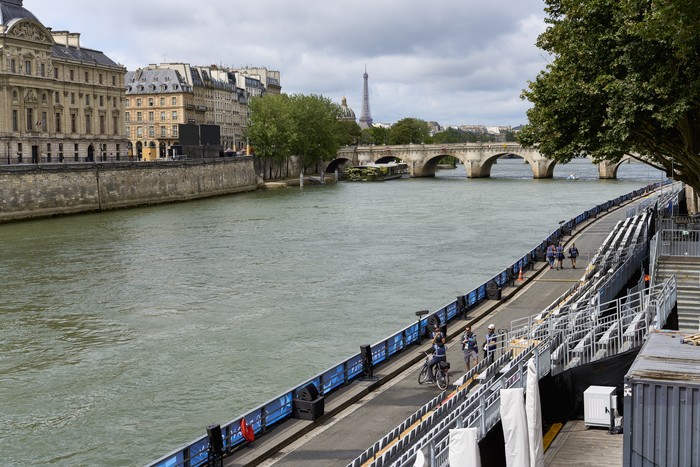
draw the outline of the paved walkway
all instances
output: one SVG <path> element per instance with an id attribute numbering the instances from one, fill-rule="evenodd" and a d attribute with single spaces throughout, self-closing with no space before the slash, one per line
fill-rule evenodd
<path id="1" fill-rule="evenodd" d="M 575 420 L 567 422 L 561 431 L 554 440 L 545 454 L 544 460 L 547 467 L 570 467 L 572 463 L 579 467 L 620 466 L 623 462 L 623 434 L 610 435 L 607 429 L 594 427 L 590 428 L 585 426 L 584 421 Z"/>
<path id="2" fill-rule="evenodd" d="M 271 465 L 309 467 L 345 466 L 440 392 L 435 385 L 418 385 L 417 376 L 424 357 L 419 350 L 429 348 L 427 343 L 405 352 L 377 368 L 374 374 L 376 381 L 358 381 L 327 397 L 324 417 L 314 421 L 291 420 L 226 459 L 225 466 Z M 465 370 L 461 349 L 457 341 L 468 321 L 482 345 L 488 324 L 493 323 L 497 328 L 509 328 L 512 320 L 536 314 L 550 304 L 579 280 L 590 259 L 618 221 L 625 218 L 627 203 L 605 215 L 582 224 L 572 232 L 572 236 L 565 238 L 566 248 L 574 241 L 581 253 L 576 270 L 572 269 L 567 257 L 564 270 L 550 270 L 545 263 L 536 263 L 535 270 L 524 272 L 524 281 L 503 289 L 502 300 L 486 302 L 471 310 L 466 320 L 458 320 L 448 325 L 448 361 L 452 362 L 451 381 L 461 376 Z"/>

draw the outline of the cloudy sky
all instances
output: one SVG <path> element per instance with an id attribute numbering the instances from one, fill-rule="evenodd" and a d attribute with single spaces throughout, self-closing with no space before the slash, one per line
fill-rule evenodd
<path id="1" fill-rule="evenodd" d="M 263 0 L 239 2 L 232 0 L 122 0 L 117 2 L 96 0 L 24 0 L 24 5 L 47 27 L 81 33 L 81 45 L 102 51 L 131 70 L 153 63 L 167 62 L 187 62 L 195 65 L 262 66 L 281 72 L 282 86 L 285 93 L 321 94 L 339 103 L 344 95 L 359 119 L 362 106 L 363 73 L 366 67 L 369 77 L 370 110 L 375 122 L 392 123 L 404 117 L 413 117 L 448 125 L 470 124 L 515 125 L 526 123 L 527 102 L 520 100 L 520 93 L 546 64 L 545 55 L 533 45 L 544 28 L 544 0 L 436 0 L 432 2 L 413 0 Z"/>

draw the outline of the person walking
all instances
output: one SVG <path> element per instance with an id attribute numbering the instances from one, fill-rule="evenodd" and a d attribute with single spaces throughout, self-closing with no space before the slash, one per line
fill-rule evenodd
<path id="1" fill-rule="evenodd" d="M 574 243 L 573 242 L 571 246 L 568 250 L 569 257 L 571 261 L 572 268 L 576 270 L 576 259 L 579 254 L 579 252 Z"/>
<path id="2" fill-rule="evenodd" d="M 564 247 L 559 243 L 558 242 L 556 249 L 556 268 L 557 270 L 562 269 L 564 269 L 563 264 L 563 260 L 565 257 L 564 251 Z"/>
<path id="3" fill-rule="evenodd" d="M 488 332 L 485 338 L 484 351 L 484 358 L 487 358 L 495 352 L 497 348 L 497 336 L 495 332 L 495 324 L 489 324 L 488 328 Z"/>
<path id="4" fill-rule="evenodd" d="M 550 243 L 547 249 L 546 254 L 547 260 L 551 269 L 555 268 L 554 267 L 555 257 L 555 249 L 554 245 Z"/>
<path id="5" fill-rule="evenodd" d="M 478 346 L 476 336 L 472 333 L 471 326 L 467 325 L 464 332 L 462 336 L 462 347 L 466 366 L 466 370 L 469 371 L 471 367 L 472 361 L 475 368 L 478 363 Z"/>

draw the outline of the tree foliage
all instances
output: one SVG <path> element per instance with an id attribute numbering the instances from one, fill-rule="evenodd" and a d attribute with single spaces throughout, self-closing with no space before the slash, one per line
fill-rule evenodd
<path id="1" fill-rule="evenodd" d="M 342 143 L 350 138 L 351 129 L 338 119 L 341 107 L 324 96 L 295 94 L 290 96 L 283 94 L 252 98 L 249 104 L 250 116 L 246 132 L 257 156 L 280 163 L 288 156 L 299 156 L 305 168 L 322 161 L 334 160 Z"/>
<path id="2" fill-rule="evenodd" d="M 473 142 L 477 142 L 477 136 L 473 133 L 468 132 L 459 130 L 455 128 L 449 128 L 437 133 L 433 137 L 433 143 L 438 144 L 453 144 Z"/>
<path id="3" fill-rule="evenodd" d="M 591 155 L 595 161 L 605 160 L 618 161 L 626 153 L 660 167 L 700 191 L 700 33 L 700 10 L 695 2 L 664 0 L 545 0 L 548 28 L 538 39 L 537 46 L 553 55 L 553 60 L 523 92 L 522 96 L 534 104 L 528 112 L 529 123 L 519 135 L 519 141 L 526 146 L 536 146 L 544 155 L 564 163 L 574 157 Z"/>
<path id="4" fill-rule="evenodd" d="M 429 127 L 426 121 L 413 118 L 405 118 L 395 123 L 389 130 L 388 139 L 388 144 L 392 145 L 411 144 L 420 144 L 428 142 L 429 138 Z"/>

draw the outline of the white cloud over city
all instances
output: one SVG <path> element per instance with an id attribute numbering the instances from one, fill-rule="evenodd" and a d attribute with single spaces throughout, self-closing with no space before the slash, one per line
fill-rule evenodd
<path id="1" fill-rule="evenodd" d="M 197 65 L 262 66 L 281 72 L 283 93 L 322 94 L 339 103 L 344 95 L 359 118 L 362 105 L 362 75 L 366 67 L 369 74 L 371 114 L 375 122 L 392 123 L 404 117 L 414 117 L 449 125 L 467 124 L 516 125 L 526 122 L 525 112 L 529 105 L 519 97 L 521 92 L 546 64 L 543 53 L 535 47 L 536 38 L 544 29 L 544 2 L 540 0 L 495 0 L 476 2 L 468 0 L 438 0 L 434 2 L 411 0 L 299 0 L 259 0 L 255 2 L 240 2 L 229 0 L 203 0 L 199 2 L 176 0 L 122 0 L 118 2 L 87 0 L 24 0 L 24 5 L 47 27 L 81 33 L 81 46 L 100 50 L 130 70 L 160 62 L 185 62 Z"/>

